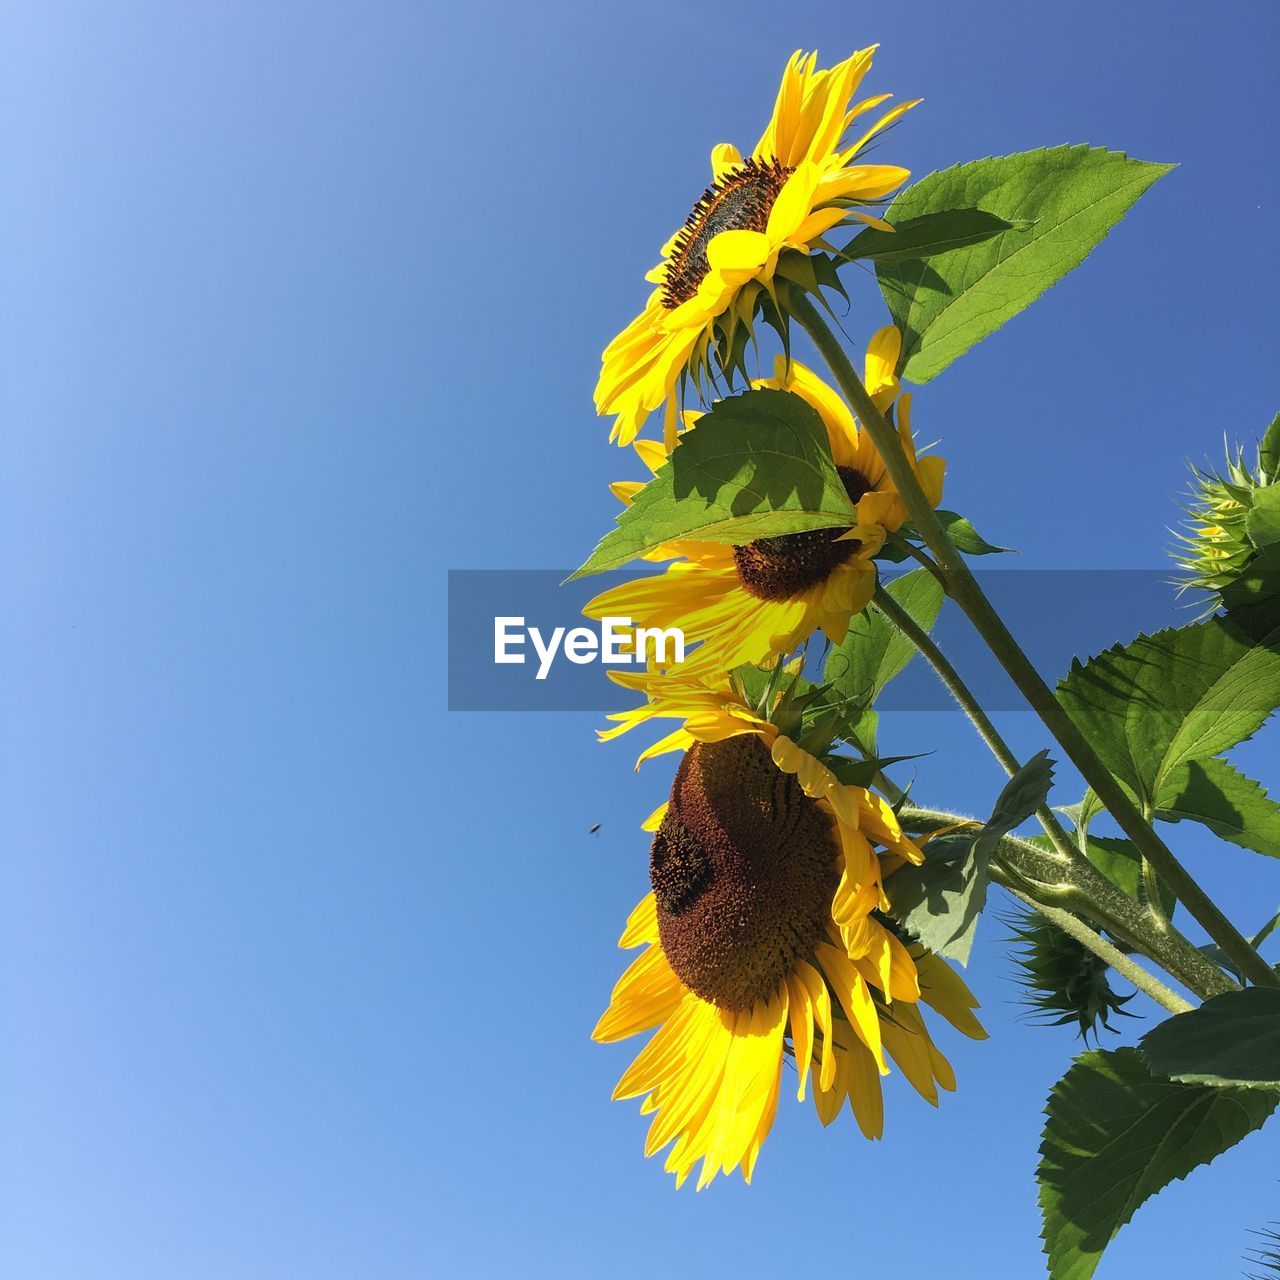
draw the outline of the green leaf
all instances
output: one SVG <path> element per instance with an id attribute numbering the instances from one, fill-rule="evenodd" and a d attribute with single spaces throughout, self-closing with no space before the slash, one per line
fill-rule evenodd
<path id="1" fill-rule="evenodd" d="M 1010 552 L 1012 549 L 991 544 L 979 535 L 971 523 L 965 518 L 954 512 L 938 508 L 936 515 L 958 550 L 968 555 L 980 555 Z M 905 524 L 899 531 L 900 536 L 919 541 L 921 537 L 912 524 Z"/>
<path id="2" fill-rule="evenodd" d="M 1007 231 L 1027 231 L 1032 224 L 1024 220 L 1014 223 L 993 213 L 979 209 L 944 209 L 896 223 L 893 233 L 867 226 L 836 255 L 837 261 L 872 260 L 884 263 L 906 262 L 926 258 L 988 240 Z"/>
<path id="3" fill-rule="evenodd" d="M 720 401 L 685 434 L 667 462 L 618 517 L 617 528 L 604 537 L 574 578 L 615 568 L 665 542 L 681 538 L 743 545 L 756 539 L 806 530 L 854 526 L 857 518 L 831 456 L 826 429 L 816 411 L 795 394 L 763 388 Z"/>
<path id="4" fill-rule="evenodd" d="M 1141 1052 L 1152 1072 L 1187 1083 L 1280 1090 L 1280 989 L 1252 987 L 1215 996 L 1194 1010 L 1171 1017 L 1148 1032 L 1139 1043 Z"/>
<path id="5" fill-rule="evenodd" d="M 872 708 L 868 707 L 857 712 L 846 720 L 844 731 L 846 739 L 858 746 L 869 755 L 875 755 L 878 749 L 878 713 Z"/>
<path id="6" fill-rule="evenodd" d="M 1027 760 L 1009 780 L 1001 792 L 991 816 L 975 840 L 975 850 L 984 853 L 988 857 L 993 854 L 1000 840 L 1032 815 L 1046 800 L 1052 784 L 1054 761 L 1050 759 L 1046 750 L 1041 750 Z"/>
<path id="7" fill-rule="evenodd" d="M 1094 817 L 1103 812 L 1105 808 L 1092 788 L 1087 788 L 1082 800 L 1075 805 L 1058 807 L 1058 811 L 1066 815 L 1071 821 L 1076 829 L 1078 841 L 1087 837 L 1089 827 Z"/>
<path id="8" fill-rule="evenodd" d="M 1163 1188 L 1209 1162 L 1261 1126 L 1277 1105 L 1276 1097 L 1257 1089 L 1221 1089 L 1157 1079 L 1135 1049 L 1097 1050 L 1081 1055 L 1056 1085 L 1047 1104 L 1038 1175 L 1045 1242 L 1051 1280 L 1088 1280 L 1094 1273 L 1104 1248 L 1142 1203 Z"/>
<path id="9" fill-rule="evenodd" d="M 1155 815 L 1160 819 L 1175 822 L 1187 819 L 1199 822 L 1227 841 L 1280 859 L 1280 807 L 1259 784 L 1222 759 L 1211 758 L 1181 765 L 1163 780 Z"/>
<path id="10" fill-rule="evenodd" d="M 923 944 L 939 954 L 967 965 L 979 916 L 986 901 L 990 861 L 1001 838 L 1025 820 L 1045 801 L 1051 786 L 1053 763 L 1042 750 L 1025 763 L 1003 788 L 988 822 L 975 835 L 963 832 L 942 836 L 928 843 L 923 867 L 902 867 L 888 882 L 894 917 Z"/>
<path id="11" fill-rule="evenodd" d="M 924 259 L 876 264 L 880 285 L 896 324 L 904 335 L 902 376 L 919 383 L 927 382 L 963 353 L 1031 303 L 1088 255 L 1140 196 L 1173 166 L 1143 162 L 1102 148 L 1065 146 L 976 161 L 929 175 L 897 197 L 885 216 L 895 226 L 942 210 L 977 209 L 1028 229 L 1012 229 L 988 240 Z"/>
<path id="12" fill-rule="evenodd" d="M 1140 637 L 1127 646 L 1116 646 L 1082 664 L 1076 661 L 1058 689 L 1059 699 L 1109 769 L 1131 790 L 1147 814 L 1172 806 L 1185 786 L 1185 764 L 1206 760 L 1250 737 L 1280 702 L 1280 652 L 1275 647 L 1280 631 L 1255 644 L 1243 628 L 1224 618 L 1213 619 Z"/>
<path id="13" fill-rule="evenodd" d="M 1222 602 L 1233 617 L 1243 617 L 1249 610 L 1275 620 L 1277 602 L 1280 602 L 1280 543 L 1272 543 L 1251 558 L 1235 580 L 1221 590 Z"/>
<path id="14" fill-rule="evenodd" d="M 1280 482 L 1253 491 L 1252 506 L 1245 523 L 1246 536 L 1256 549 L 1263 550 L 1280 542 Z"/>
<path id="15" fill-rule="evenodd" d="M 1280 912 L 1277 912 L 1258 932 L 1250 941 L 1252 947 L 1256 950 L 1280 925 Z"/>
<path id="16" fill-rule="evenodd" d="M 844 641 L 830 651 L 825 667 L 823 678 L 857 709 L 870 707 L 887 684 L 904 669 L 915 653 L 914 645 L 878 610 L 870 608 L 852 618 Z M 944 599 L 943 589 L 927 570 L 919 569 L 888 583 L 886 590 L 920 627 L 927 632 L 932 628 Z"/>
<path id="17" fill-rule="evenodd" d="M 982 555 L 1008 552 L 1012 549 L 991 544 L 981 537 L 967 519 L 947 510 L 939 509 L 936 514 L 955 546 L 963 553 L 971 555 Z"/>
<path id="18" fill-rule="evenodd" d="M 870 788 L 878 772 L 895 764 L 921 758 L 919 753 L 911 755 L 890 756 L 881 758 L 873 757 L 858 759 L 841 756 L 826 756 L 824 762 L 843 784 Z"/>
<path id="19" fill-rule="evenodd" d="M 1259 444 L 1259 469 L 1263 476 L 1272 481 L 1280 480 L 1280 414 L 1276 414 Z"/>

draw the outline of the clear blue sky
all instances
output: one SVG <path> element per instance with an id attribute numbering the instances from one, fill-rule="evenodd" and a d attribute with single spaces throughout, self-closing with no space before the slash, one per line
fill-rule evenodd
<path id="1" fill-rule="evenodd" d="M 1179 163 L 1082 270 L 917 396 L 917 423 L 951 458 L 949 501 L 1033 567 L 1160 567 L 1187 455 L 1217 454 L 1223 433 L 1252 434 L 1275 410 L 1277 8 L 1267 3 L 910 4 L 537 5 L 40 3 L 7 4 L 0 20 L 0 590 L 0 765 L 0 1274 L 13 1280 L 224 1280 L 796 1273 L 1034 1278 L 1040 1265 L 1032 1174 L 1044 1094 L 1076 1050 L 1071 1034 L 1022 1024 L 995 920 L 985 922 L 970 975 L 994 1034 L 985 1045 L 947 1038 L 962 1084 L 938 1113 L 893 1086 L 881 1145 L 785 1101 L 755 1181 L 681 1194 L 641 1151 L 645 1122 L 608 1093 L 635 1046 L 595 1047 L 587 1036 L 620 965 L 615 935 L 646 881 L 646 845 L 635 825 L 663 795 L 669 770 L 630 773 L 631 747 L 597 748 L 590 716 L 445 713 L 444 577 L 447 567 L 560 567 L 578 562 L 615 511 L 604 482 L 626 474 L 589 402 L 601 347 L 638 304 L 655 250 L 704 185 L 710 145 L 756 140 L 789 51 L 816 45 L 829 60 L 881 40 L 873 87 L 926 98 L 883 152 L 918 173 L 989 154 L 1081 140 Z M 1280 1129 L 1264 1133 L 1141 1211 L 1102 1267 L 1102 1278 L 1232 1276 L 1252 1228 L 1280 1215 Z M 989 807 L 1000 780 L 954 715 L 913 713 L 885 728 L 895 748 L 933 751 L 919 793 L 970 811 Z M 1249 926 L 1280 900 L 1276 866 L 1178 828 L 1176 846 Z M 1275 783 L 1275 727 L 1238 757 Z M 873 286 L 861 281 L 852 331 L 880 324 Z M 1005 725 L 1021 751 L 1043 745 L 1033 722 L 1014 714 Z"/>

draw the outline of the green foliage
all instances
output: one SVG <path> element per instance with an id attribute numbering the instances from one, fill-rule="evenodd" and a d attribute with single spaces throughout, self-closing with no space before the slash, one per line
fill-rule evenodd
<path id="1" fill-rule="evenodd" d="M 902 671 L 916 652 L 913 645 L 873 605 L 851 619 L 845 640 L 828 654 L 824 676 L 842 702 L 846 736 L 871 755 L 877 751 L 878 715 L 872 706 L 886 685 Z M 931 631 L 943 601 L 943 590 L 925 569 L 910 572 L 886 585 L 886 589 L 925 632 Z"/>
<path id="2" fill-rule="evenodd" d="M 1156 816 L 1169 821 L 1193 820 L 1203 824 L 1223 839 L 1273 857 L 1280 857 L 1280 807 L 1261 785 L 1221 759 L 1211 758 L 1203 761 L 1193 761 L 1181 766 L 1168 777 Z"/>
<path id="3" fill-rule="evenodd" d="M 1259 444 L 1257 466 L 1259 472 L 1271 478 L 1272 482 L 1280 482 L 1280 414 L 1276 414 Z"/>
<path id="4" fill-rule="evenodd" d="M 1245 1262 L 1263 1269 L 1248 1272 L 1248 1280 L 1280 1280 L 1280 1233 L 1269 1227 L 1255 1232 L 1261 1243 L 1247 1253 Z"/>
<path id="5" fill-rule="evenodd" d="M 820 757 L 845 784 L 870 787 L 880 771 L 893 765 L 919 757 L 906 755 L 880 758 L 859 739 L 853 744 L 868 753 L 862 759 L 832 753 L 833 744 L 848 739 L 850 710 L 839 690 L 830 683 L 816 684 L 795 671 L 788 671 L 780 664 L 771 670 L 750 666 L 740 666 L 731 672 L 732 680 L 749 706 L 768 717 L 775 726 L 813 756 Z"/>
<path id="6" fill-rule="evenodd" d="M 949 510 L 939 509 L 935 512 L 943 527 L 958 550 L 967 555 L 981 555 L 1003 553 L 1012 550 L 988 542 L 978 533 L 969 520 Z M 901 536 L 916 541 L 920 541 L 919 535 L 912 525 L 908 524 L 900 529 Z"/>
<path id="7" fill-rule="evenodd" d="M 1248 610 L 1267 608 L 1276 619 L 1280 621 L 1280 543 L 1273 543 L 1246 560 L 1232 581 L 1222 586 L 1219 593 L 1223 604 L 1229 613 L 1236 614 Z"/>
<path id="8" fill-rule="evenodd" d="M 800 396 L 762 388 L 719 402 L 684 435 L 668 461 L 617 518 L 617 528 L 604 537 L 574 578 L 615 568 L 669 540 L 683 538 L 741 545 L 762 537 L 814 529 L 852 527 L 857 518 L 831 456 L 826 430 L 818 414 Z"/>
<path id="9" fill-rule="evenodd" d="M 973 207 L 940 210 L 896 223 L 892 233 L 867 226 L 835 255 L 838 261 L 873 260 L 882 263 L 907 262 L 924 259 L 991 239 L 1007 231 L 1027 231 L 1032 224 L 1023 219 L 1015 223 L 990 212 Z"/>
<path id="10" fill-rule="evenodd" d="M 967 964 L 979 916 L 985 904 L 991 859 L 1001 839 L 1024 821 L 1046 800 L 1052 781 L 1053 762 L 1043 750 L 1028 760 L 1003 788 L 988 822 L 975 834 L 966 832 L 944 835 L 928 843 L 923 867 L 902 867 L 888 883 L 895 918 L 922 943 L 939 954 Z"/>
<path id="11" fill-rule="evenodd" d="M 1224 1152 L 1262 1124 L 1276 1107 L 1277 1097 L 1258 1089 L 1225 1089 L 1162 1080 L 1153 1075 L 1136 1049 L 1096 1050 L 1081 1055 L 1055 1087 L 1048 1100 L 1038 1173 L 1045 1245 L 1052 1280 L 1086 1280 L 1093 1275 L 1104 1248 L 1147 1198 Z"/>
<path id="12" fill-rule="evenodd" d="M 1059 807 L 1059 811 L 1065 814 L 1076 828 L 1078 840 L 1084 841 L 1093 818 L 1104 812 L 1104 807 L 1092 788 L 1087 788 L 1082 800 L 1075 805 Z"/>
<path id="13" fill-rule="evenodd" d="M 1171 554 L 1182 571 L 1183 589 L 1201 590 L 1211 597 L 1211 610 L 1219 601 L 1232 611 L 1280 599 L 1280 415 L 1276 416 L 1259 444 L 1255 466 L 1247 466 L 1241 446 L 1229 451 L 1221 470 L 1194 469 L 1184 532 L 1177 535 L 1178 545 Z"/>
<path id="14" fill-rule="evenodd" d="M 1131 997 L 1118 995 L 1109 984 L 1107 963 L 1036 911 L 1029 910 L 1009 920 L 1014 935 L 1011 940 L 1019 949 L 1014 956 L 1032 1019 L 1048 1025 L 1078 1024 L 1079 1036 L 1087 1042 L 1090 1033 L 1097 1039 L 1099 1027 L 1114 1032 L 1107 1018 L 1112 1014 L 1130 1016 L 1121 1008 Z"/>
<path id="15" fill-rule="evenodd" d="M 1132 205 L 1171 165 L 1146 163 L 1102 148 L 1064 146 L 972 162 L 929 175 L 895 199 L 885 218 L 895 226 L 941 210 L 978 209 L 1016 224 L 1014 228 L 991 239 L 916 261 L 877 263 L 877 273 L 888 307 L 904 336 L 903 377 L 924 383 L 1028 305 L 1087 256 Z"/>
<path id="16" fill-rule="evenodd" d="M 851 619 L 845 640 L 830 651 L 823 676 L 855 710 L 870 707 L 888 683 L 903 670 L 916 652 L 912 642 L 873 606 Z M 921 569 L 906 574 L 887 584 L 886 591 L 925 632 L 930 631 L 942 606 L 944 595 L 942 588 L 927 570 Z"/>
<path id="17" fill-rule="evenodd" d="M 1280 1090 L 1280 989 L 1252 987 L 1215 996 L 1199 1007 L 1166 1020 L 1144 1036 L 1139 1046 L 1148 1066 L 1156 1073 L 1182 1082 Z"/>
<path id="18" fill-rule="evenodd" d="M 1272 856 L 1280 856 L 1280 807 L 1256 784 L 1219 758 L 1220 754 L 1251 736 L 1280 702 L 1280 629 L 1258 640 L 1231 618 L 1215 618 L 1182 628 L 1165 630 L 1110 649 L 1082 664 L 1076 661 L 1058 689 L 1059 699 L 1113 774 L 1127 787 L 1148 817 L 1199 821 L 1226 838 Z"/>

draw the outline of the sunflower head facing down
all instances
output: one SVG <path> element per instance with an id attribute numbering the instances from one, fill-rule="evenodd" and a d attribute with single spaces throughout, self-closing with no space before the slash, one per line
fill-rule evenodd
<path id="1" fill-rule="evenodd" d="M 906 509 L 873 442 L 836 391 L 803 364 L 778 357 L 773 378 L 756 383 L 757 388 L 786 391 L 804 399 L 822 418 L 833 460 L 855 513 L 851 527 L 808 531 L 758 539 L 744 546 L 692 541 L 669 542 L 644 558 L 673 561 L 665 573 L 625 583 L 594 597 L 583 610 L 591 618 L 629 618 L 639 628 L 680 628 L 687 646 L 698 645 L 682 667 L 690 679 L 706 679 L 739 666 L 757 664 L 792 650 L 820 629 L 833 645 L 843 641 L 851 618 L 867 606 L 877 583 L 874 559 L 888 534 L 897 531 L 907 519 Z M 897 328 L 888 325 L 870 338 L 865 359 L 865 386 L 880 410 L 895 419 L 906 454 L 932 506 L 941 501 L 945 461 L 935 456 L 918 457 L 911 431 L 910 394 L 901 394 L 896 368 L 902 342 Z M 652 473 L 665 465 L 671 451 L 662 441 L 636 440 L 636 451 Z M 623 503 L 630 503 L 643 484 L 622 481 L 612 488 Z M 685 414 L 685 427 L 695 426 L 699 413 Z"/>
<path id="2" fill-rule="evenodd" d="M 653 1031 L 654 1035 L 619 1081 L 615 1098 L 644 1097 L 643 1112 L 652 1116 L 645 1154 L 671 1146 L 665 1165 L 681 1185 L 701 1160 L 698 1188 L 738 1167 L 748 1181 L 775 1116 L 786 1058 L 793 1059 L 800 1101 L 811 1085 L 821 1123 L 830 1125 L 847 1102 L 865 1136 L 879 1138 L 884 1124 L 880 1081 L 892 1061 L 928 1102 L 956 1086 L 951 1066 L 933 1043 L 920 1009 L 927 1004 L 964 1034 L 983 1039 L 972 995 L 949 966 L 917 944 L 902 941 L 882 913 L 890 907 L 882 879 L 905 862 L 920 863 L 922 851 L 901 829 L 888 804 L 866 788 L 842 784 L 829 766 L 780 731 L 774 720 L 786 717 L 785 698 L 765 717 L 728 680 L 718 688 L 667 690 L 651 714 L 678 717 L 683 726 L 645 755 L 685 747 L 669 799 L 645 825 L 654 832 L 650 855 L 651 890 L 632 913 L 619 945 L 642 950 L 619 980 L 593 1037 L 604 1042 Z"/>
<path id="3" fill-rule="evenodd" d="M 906 182 L 910 172 L 897 166 L 854 163 L 865 144 L 916 104 L 908 101 L 888 110 L 853 140 L 849 138 L 856 119 L 887 101 L 888 94 L 851 101 L 872 62 L 873 46 L 830 69 L 817 70 L 815 54 L 794 54 L 786 66 L 772 116 L 754 151 L 745 158 L 733 144 L 719 144 L 711 154 L 712 183 L 694 204 L 683 226 L 663 246 L 660 262 L 646 277 L 655 287 L 643 311 L 606 348 L 595 396 L 598 413 L 615 417 L 611 438 L 622 446 L 631 443 L 652 411 L 665 406 L 665 437 L 673 440 L 677 421 L 677 390 L 687 370 L 700 382 L 709 367 L 713 343 L 724 350 L 741 349 L 762 296 L 772 299 L 774 278 L 812 250 L 825 246 L 824 235 L 850 218 L 881 227 L 887 224 L 854 206 L 880 200 Z"/>

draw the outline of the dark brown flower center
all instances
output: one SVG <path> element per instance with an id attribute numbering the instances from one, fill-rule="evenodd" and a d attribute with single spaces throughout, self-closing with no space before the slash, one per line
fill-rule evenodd
<path id="1" fill-rule="evenodd" d="M 861 544 L 856 540 L 838 541 L 847 529 L 833 528 L 775 536 L 757 540 L 745 546 L 733 548 L 734 561 L 740 584 L 750 594 L 764 601 L 777 602 L 793 599 L 804 591 L 821 583 L 855 554 Z M 851 468 L 839 467 L 838 471 L 853 504 L 873 487 L 861 473 Z"/>
<path id="2" fill-rule="evenodd" d="M 827 924 L 837 880 L 838 839 L 830 816 L 803 792 L 796 779 L 776 768 L 764 743 L 752 734 L 710 744 L 694 744 L 677 770 L 667 813 L 652 843 L 650 877 L 655 894 L 661 943 L 671 967 L 688 989 L 722 1009 L 744 1009 L 772 996 L 797 959 L 808 957 Z"/>
<path id="3" fill-rule="evenodd" d="M 770 210 L 792 170 L 776 161 L 759 161 L 750 157 L 722 176 L 701 195 L 675 239 L 662 291 L 662 303 L 669 310 L 692 298 L 709 269 L 707 246 L 715 235 L 728 230 L 766 231 Z"/>

